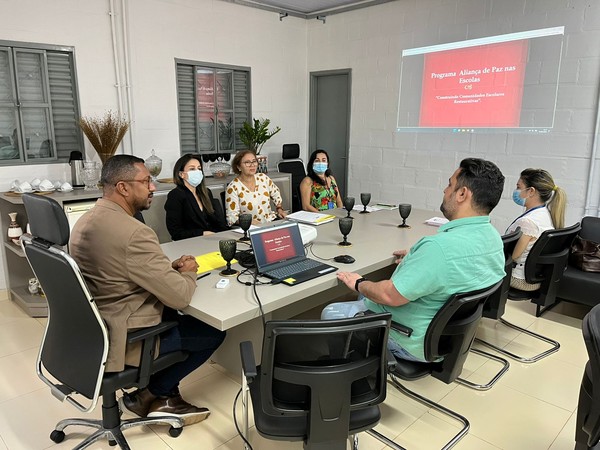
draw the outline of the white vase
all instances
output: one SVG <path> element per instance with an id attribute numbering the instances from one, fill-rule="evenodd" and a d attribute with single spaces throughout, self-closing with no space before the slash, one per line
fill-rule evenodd
<path id="1" fill-rule="evenodd" d="M 10 222 L 8 229 L 8 232 L 7 232 L 9 240 L 17 239 L 21 238 L 20 237 L 23 233 L 21 226 L 17 223 L 16 219 L 18 213 L 14 212 L 8 214 L 11 220 L 11 224 Z"/>

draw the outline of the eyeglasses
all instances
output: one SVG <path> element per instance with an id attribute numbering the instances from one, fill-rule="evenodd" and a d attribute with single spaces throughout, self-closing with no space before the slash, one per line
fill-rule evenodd
<path id="1" fill-rule="evenodd" d="M 246 161 L 241 162 L 247 167 L 251 166 L 258 165 L 258 162 L 255 158 L 254 160 Z"/>
<path id="2" fill-rule="evenodd" d="M 152 177 L 148 177 L 141 180 L 134 179 L 130 180 L 121 180 L 119 181 L 128 182 L 137 182 L 146 184 L 147 189 L 150 189 L 150 184 L 154 184 Z"/>

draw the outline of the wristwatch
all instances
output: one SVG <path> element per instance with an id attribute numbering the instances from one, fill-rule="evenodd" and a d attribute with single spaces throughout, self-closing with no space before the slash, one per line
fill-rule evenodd
<path id="1" fill-rule="evenodd" d="M 355 291 L 359 292 L 359 286 L 361 282 L 367 281 L 366 278 L 362 277 L 360 277 L 355 281 L 355 285 L 354 287 Z"/>

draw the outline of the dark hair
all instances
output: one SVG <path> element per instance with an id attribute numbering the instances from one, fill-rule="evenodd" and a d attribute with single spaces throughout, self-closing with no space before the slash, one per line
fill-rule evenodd
<path id="1" fill-rule="evenodd" d="M 231 163 L 234 173 L 238 175 L 241 174 L 241 170 L 238 167 L 241 163 L 242 158 L 246 155 L 248 154 L 252 154 L 256 156 L 255 152 L 251 150 L 245 149 L 247 150 L 241 150 L 236 153 Z"/>
<path id="2" fill-rule="evenodd" d="M 115 186 L 120 180 L 129 180 L 134 178 L 138 171 L 134 164 L 144 163 L 144 160 L 138 157 L 131 155 L 115 155 L 108 159 L 104 164 L 102 169 L 100 182 L 104 188 Z"/>
<path id="3" fill-rule="evenodd" d="M 553 223 L 556 228 L 564 228 L 564 221 L 566 205 L 566 194 L 564 190 L 556 185 L 551 175 L 545 170 L 528 168 L 521 172 L 520 177 L 524 185 L 528 188 L 534 188 L 539 194 L 542 201 L 547 204 Z"/>
<path id="4" fill-rule="evenodd" d="M 485 214 L 489 214 L 498 203 L 502 194 L 505 178 L 498 167 L 492 162 L 476 158 L 466 158 L 461 161 L 460 166 L 460 170 L 457 176 L 457 180 L 456 189 L 467 187 L 472 193 L 472 204 L 474 209 Z"/>
<path id="5" fill-rule="evenodd" d="M 324 150 L 318 149 L 313 151 L 308 160 L 307 165 L 307 175 L 315 182 L 321 185 L 325 186 L 327 185 L 326 181 L 324 182 L 322 178 L 321 178 L 315 173 L 313 169 L 313 165 L 316 159 L 317 154 L 321 153 L 325 155 L 327 159 L 328 163 L 328 168 L 325 173 L 325 177 L 329 177 L 333 174 L 329 168 L 329 163 L 330 159 L 328 153 Z"/>
<path id="6" fill-rule="evenodd" d="M 180 157 L 176 162 L 173 168 L 173 180 L 176 185 L 185 189 L 187 188 L 183 179 L 179 174 L 184 171 L 185 166 L 190 160 L 194 159 L 200 162 L 200 166 L 202 171 L 202 156 L 197 154 L 192 154 L 188 153 Z M 214 210 L 211 199 L 209 195 L 208 190 L 203 179 L 201 183 L 195 188 L 196 192 L 208 214 L 213 214 Z"/>

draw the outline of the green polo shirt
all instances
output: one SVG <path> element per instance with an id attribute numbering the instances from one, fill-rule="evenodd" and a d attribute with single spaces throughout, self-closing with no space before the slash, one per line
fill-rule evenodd
<path id="1" fill-rule="evenodd" d="M 410 301 L 406 304 L 398 307 L 383 306 L 367 299 L 366 303 L 369 309 L 375 312 L 391 311 L 393 321 L 403 324 L 413 329 L 412 335 L 408 337 L 391 330 L 390 338 L 414 356 L 424 360 L 424 337 L 431 320 L 452 294 L 481 289 L 492 285 L 505 276 L 504 267 L 505 262 L 501 237 L 491 224 L 488 216 L 477 216 L 453 220 L 440 227 L 436 235 L 424 237 L 413 246 L 396 269 L 391 278 L 392 282 L 399 293 Z"/>

